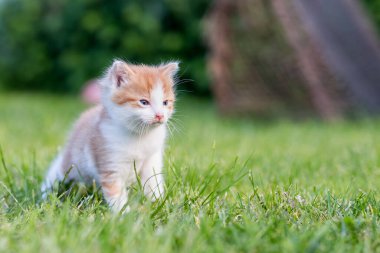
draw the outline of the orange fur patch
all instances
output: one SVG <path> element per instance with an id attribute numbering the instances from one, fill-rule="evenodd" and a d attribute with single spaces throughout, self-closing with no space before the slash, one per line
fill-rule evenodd
<path id="1" fill-rule="evenodd" d="M 122 188 L 118 185 L 114 183 L 106 182 L 102 182 L 101 185 L 102 185 L 102 189 L 104 193 L 105 194 L 109 197 L 117 197 L 121 194 L 122 190 Z"/>
<path id="2" fill-rule="evenodd" d="M 149 66 L 143 65 L 139 66 L 135 65 L 127 65 L 135 73 L 130 75 L 128 79 L 128 83 L 125 87 L 121 87 L 112 97 L 112 101 L 120 105 L 127 103 L 133 107 L 140 107 L 139 100 L 142 99 L 148 99 L 149 101 L 151 91 L 158 82 L 161 82 L 162 84 L 164 95 L 164 99 L 174 103 L 175 98 L 173 88 L 173 81 L 171 77 L 161 71 L 160 71 L 159 67 Z"/>
<path id="3" fill-rule="evenodd" d="M 120 195 L 123 189 L 122 189 L 121 185 L 117 183 L 115 179 L 114 180 L 115 174 L 112 172 L 107 171 L 103 171 L 99 174 L 100 176 L 100 181 L 102 188 L 103 192 L 109 197 L 116 197 Z"/>

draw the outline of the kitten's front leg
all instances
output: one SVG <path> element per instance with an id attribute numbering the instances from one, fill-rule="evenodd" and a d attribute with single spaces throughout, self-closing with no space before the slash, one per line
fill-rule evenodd
<path id="1" fill-rule="evenodd" d="M 141 172 L 141 180 L 144 192 L 147 197 L 153 201 L 155 201 L 164 195 L 164 179 L 162 173 L 162 168 L 163 164 L 162 157 L 162 152 L 157 152 L 145 161 L 143 164 Z"/>
<path id="2" fill-rule="evenodd" d="M 118 213 L 121 211 L 124 213 L 129 211 L 129 206 L 126 206 L 128 201 L 128 192 L 125 183 L 122 179 L 122 177 L 118 176 L 117 173 L 101 173 L 100 176 L 100 180 L 103 193 L 105 199 L 113 212 Z"/>

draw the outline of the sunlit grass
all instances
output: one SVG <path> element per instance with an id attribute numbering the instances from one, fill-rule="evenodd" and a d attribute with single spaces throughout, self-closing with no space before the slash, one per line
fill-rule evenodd
<path id="1" fill-rule="evenodd" d="M 0 163 L 0 252 L 375 252 L 380 250 L 380 204 L 379 199 L 380 175 L 380 120 L 363 119 L 358 121 L 327 124 L 312 121 L 304 122 L 273 121 L 265 122 L 249 119 L 224 119 L 216 116 L 212 103 L 202 100 L 184 98 L 180 100 L 174 129 L 167 145 L 165 175 L 167 182 L 167 196 L 158 203 L 151 203 L 144 198 L 138 185 L 133 186 L 131 197 L 131 212 L 124 216 L 113 216 L 102 201 L 101 193 L 95 189 L 88 189 L 88 194 L 76 191 L 64 197 L 52 195 L 48 201 L 41 201 L 39 188 L 47 167 L 63 143 L 73 121 L 86 106 L 73 97 L 19 94 L 0 94 L 0 142 L 2 153 Z"/>

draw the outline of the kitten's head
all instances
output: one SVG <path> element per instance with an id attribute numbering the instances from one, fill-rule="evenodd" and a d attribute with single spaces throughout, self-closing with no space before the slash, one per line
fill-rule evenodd
<path id="1" fill-rule="evenodd" d="M 101 82 L 102 86 L 102 97 L 103 103 L 113 120 L 117 121 L 124 125 L 129 129 L 137 132 L 143 128 L 149 128 L 158 126 L 166 123 L 170 118 L 174 111 L 175 93 L 174 95 L 175 76 L 179 69 L 178 62 L 171 62 L 157 66 L 137 65 L 133 65 L 116 59 Z"/>

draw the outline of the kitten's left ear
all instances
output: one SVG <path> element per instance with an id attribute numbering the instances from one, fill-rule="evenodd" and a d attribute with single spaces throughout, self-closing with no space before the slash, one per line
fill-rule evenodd
<path id="1" fill-rule="evenodd" d="M 112 65 L 109 70 L 109 71 L 113 85 L 118 88 L 122 86 L 126 85 L 131 76 L 135 74 L 134 72 L 129 65 L 129 64 L 123 61 L 119 60 L 114 60 L 113 64 Z"/>
<path id="2" fill-rule="evenodd" d="M 175 61 L 160 65 L 159 68 L 162 73 L 169 76 L 170 78 L 174 78 L 177 73 L 179 70 L 179 61 Z"/>

